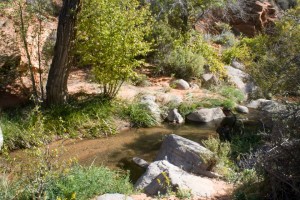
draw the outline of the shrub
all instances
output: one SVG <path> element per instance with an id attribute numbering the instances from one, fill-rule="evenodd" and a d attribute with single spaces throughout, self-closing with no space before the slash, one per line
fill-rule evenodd
<path id="1" fill-rule="evenodd" d="M 251 67 L 248 68 L 248 71 L 252 76 L 255 81 L 261 88 L 266 96 L 267 94 L 294 95 L 299 95 L 300 87 L 299 78 L 300 72 L 299 63 L 300 65 L 299 53 L 300 49 L 298 44 L 300 40 L 300 25 L 298 19 L 300 15 L 300 8 L 296 8 L 288 11 L 281 20 L 277 22 L 275 27 L 271 35 L 260 35 L 252 39 L 245 39 L 241 41 L 249 47 L 251 52 L 254 56 L 254 61 Z"/>
<path id="2" fill-rule="evenodd" d="M 194 53 L 189 47 L 185 47 L 179 46 L 174 49 L 165 57 L 164 64 L 168 66 L 166 71 L 170 71 L 170 73 L 174 74 L 176 78 L 181 78 L 186 80 L 190 80 L 194 77 L 199 78 L 203 72 L 203 67 L 205 63 L 205 59 L 201 55 Z"/>
<path id="3" fill-rule="evenodd" d="M 230 31 L 225 31 L 218 35 L 213 36 L 212 39 L 212 40 L 214 43 L 223 45 L 227 47 L 231 47 L 235 45 L 237 41 L 237 40 L 234 34 Z"/>
<path id="4" fill-rule="evenodd" d="M 230 159 L 229 160 L 231 151 L 230 144 L 229 142 L 220 142 L 220 140 L 216 138 L 212 137 L 210 137 L 206 140 L 203 140 L 202 143 L 204 146 L 215 154 L 215 158 L 216 162 L 215 169 L 212 170 L 218 173 L 219 173 L 224 176 L 228 179 L 230 179 L 230 177 L 234 176 L 234 171 L 229 168 L 233 168 L 234 166 L 233 162 Z"/>
<path id="5" fill-rule="evenodd" d="M 203 68 L 206 64 L 212 72 L 218 75 L 223 76 L 225 73 L 222 62 L 220 60 L 218 53 L 209 43 L 205 42 L 201 34 L 194 31 L 190 31 L 185 35 L 174 41 L 171 49 L 167 52 L 165 54 L 162 60 L 158 60 L 158 63 L 161 67 L 163 71 L 169 74 L 175 74 L 176 77 L 181 78 L 190 79 L 194 77 L 199 78 L 202 73 L 204 72 Z"/>
<path id="6" fill-rule="evenodd" d="M 251 57 L 250 48 L 245 44 L 237 44 L 227 49 L 222 52 L 222 59 L 226 64 L 231 65 L 232 61 L 234 60 L 238 60 L 245 64 L 246 66 L 250 66 L 253 60 L 252 55 Z"/>
<path id="7" fill-rule="evenodd" d="M 217 89 L 217 92 L 218 90 L 220 94 L 228 99 L 233 100 L 231 101 L 236 102 L 238 103 L 242 102 L 245 98 L 244 94 L 238 89 L 234 87 L 230 86 L 224 86 L 222 87 Z"/>

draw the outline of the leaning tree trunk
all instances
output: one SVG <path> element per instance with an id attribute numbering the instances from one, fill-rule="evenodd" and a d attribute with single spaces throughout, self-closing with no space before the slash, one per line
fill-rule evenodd
<path id="1" fill-rule="evenodd" d="M 46 102 L 48 106 L 54 105 L 58 105 L 66 103 L 68 95 L 67 86 L 67 82 L 69 74 L 70 68 L 72 42 L 75 37 L 75 25 L 77 14 L 79 10 L 80 0 L 64 0 L 62 9 L 60 13 L 59 18 L 57 33 L 57 38 L 56 43 L 54 49 L 54 55 L 50 69 L 47 82 L 46 89 L 46 96 L 47 94 Z"/>

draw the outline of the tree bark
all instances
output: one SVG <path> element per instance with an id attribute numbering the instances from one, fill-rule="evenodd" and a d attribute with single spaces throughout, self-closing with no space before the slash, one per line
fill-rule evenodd
<path id="1" fill-rule="evenodd" d="M 70 68 L 71 55 L 72 43 L 75 37 L 75 26 L 77 14 L 79 10 L 80 0 L 64 0 L 62 9 L 60 13 L 59 18 L 57 33 L 57 38 L 56 43 L 54 49 L 54 55 L 50 69 L 47 82 L 46 89 L 46 104 L 49 106 L 56 105 L 60 105 L 66 103 L 68 95 L 67 84 Z"/>

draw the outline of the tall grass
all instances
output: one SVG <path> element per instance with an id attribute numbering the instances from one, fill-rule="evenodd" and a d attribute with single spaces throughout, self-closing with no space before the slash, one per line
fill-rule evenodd
<path id="1" fill-rule="evenodd" d="M 20 179 L 13 181 L 4 175 L 0 175 L 0 200 L 22 199 L 43 199 L 47 200 L 60 199 L 69 199 L 84 200 L 93 198 L 93 197 L 107 193 L 116 193 L 129 194 L 133 193 L 133 187 L 129 180 L 129 176 L 120 174 L 119 172 L 110 170 L 108 168 L 95 166 L 85 167 L 77 165 L 73 167 L 66 172 L 60 173 L 56 176 L 46 177 L 40 185 L 32 186 L 36 183 L 31 181 L 30 177 L 22 176 Z M 38 196 L 39 188 L 44 188 Z M 44 171 L 47 173 L 56 173 L 54 172 Z"/>
<path id="2" fill-rule="evenodd" d="M 244 94 L 238 89 L 232 86 L 223 86 L 219 88 L 216 88 L 216 92 L 217 90 L 219 94 L 220 94 L 228 99 L 232 100 L 234 102 L 239 103 L 246 99 L 245 98 Z"/>
<path id="3" fill-rule="evenodd" d="M 129 180 L 129 176 L 125 175 L 122 175 L 116 171 L 112 171 L 107 168 L 103 167 L 98 167 L 94 166 L 88 167 L 76 166 L 69 171 L 66 175 L 61 175 L 58 179 L 54 179 L 49 181 L 49 185 L 46 190 L 47 199 L 57 199 L 58 197 L 62 199 L 71 199 L 72 197 L 76 197 L 76 200 L 84 200 L 89 199 L 97 195 L 101 195 L 107 193 L 114 193 L 131 194 L 133 191 L 133 187 Z"/>
<path id="4" fill-rule="evenodd" d="M 114 123 L 115 119 L 121 117 L 121 111 L 125 105 L 119 101 L 108 101 L 96 98 L 73 102 L 64 106 L 49 108 L 51 109 L 44 109 L 40 107 L 35 107 L 29 106 L 24 108 L 12 110 L 2 111 L 0 121 L 0 126 L 3 128 L 4 142 L 5 147 L 10 150 L 22 148 L 29 148 L 49 142 L 55 137 L 100 137 L 115 134 L 117 131 L 116 126 Z"/>
<path id="5" fill-rule="evenodd" d="M 149 109 L 147 109 L 146 105 L 139 103 L 132 103 L 123 109 L 122 114 L 123 112 L 123 117 L 125 117 L 129 118 L 130 122 L 131 122 L 132 126 L 137 127 L 152 127 L 158 124 L 158 123 L 155 118 L 149 111 Z"/>

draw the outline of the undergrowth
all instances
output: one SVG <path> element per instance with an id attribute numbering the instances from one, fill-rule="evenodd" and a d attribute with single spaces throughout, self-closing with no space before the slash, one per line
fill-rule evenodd
<path id="1" fill-rule="evenodd" d="M 30 106 L 13 110 L 6 111 L 2 111 L 0 120 L 0 124 L 3 130 L 5 146 L 8 150 L 23 148 L 29 148 L 43 144 L 53 140 L 53 138 L 57 136 L 61 138 L 76 137 L 99 137 L 111 135 L 117 132 L 116 126 L 114 123 L 115 119 L 119 118 L 121 111 L 124 106 L 124 103 L 120 101 L 108 101 L 97 98 L 93 98 L 91 99 L 87 99 L 72 102 L 64 106 L 54 107 L 48 109 L 44 109 L 41 107 L 34 107 Z"/>
<path id="2" fill-rule="evenodd" d="M 26 161 L 18 163 L 14 161 L 9 165 L 9 159 L 7 166 L 1 167 L 0 174 L 0 200 L 5 200 L 18 199 L 22 200 L 31 199 L 40 199 L 51 200 L 55 199 L 66 200 L 84 200 L 93 198 L 97 195 L 101 195 L 107 193 L 117 193 L 130 194 L 134 191 L 132 185 L 129 181 L 129 176 L 120 172 L 109 170 L 108 168 L 100 166 L 91 166 L 87 167 L 78 165 L 75 160 L 59 161 L 58 156 L 59 151 L 39 148 L 35 148 L 29 151 L 25 155 L 30 161 Z"/>
<path id="3" fill-rule="evenodd" d="M 231 142 L 221 142 L 218 138 L 210 137 L 206 140 L 203 140 L 202 143 L 206 148 L 212 151 L 215 155 L 215 159 L 217 162 L 215 167 L 213 170 L 224 177 L 227 181 L 235 183 L 243 186 L 248 185 L 252 183 L 261 181 L 260 177 L 256 174 L 256 170 L 250 160 L 253 151 L 257 149 L 261 143 L 261 138 L 259 135 L 249 131 L 247 131 L 242 134 L 238 133 L 234 133 L 233 137 Z"/>
<path id="4" fill-rule="evenodd" d="M 65 175 L 61 175 L 58 179 L 54 179 L 49 181 L 49 185 L 46 191 L 47 199 L 57 199 L 58 197 L 61 199 L 72 199 L 69 197 L 75 196 L 75 200 L 85 200 L 93 197 L 97 195 L 101 195 L 107 193 L 113 193 L 130 194 L 134 191 L 132 185 L 129 181 L 129 176 L 121 174 L 117 172 L 109 170 L 108 168 L 102 167 L 91 166 L 89 167 L 75 166 Z"/>

